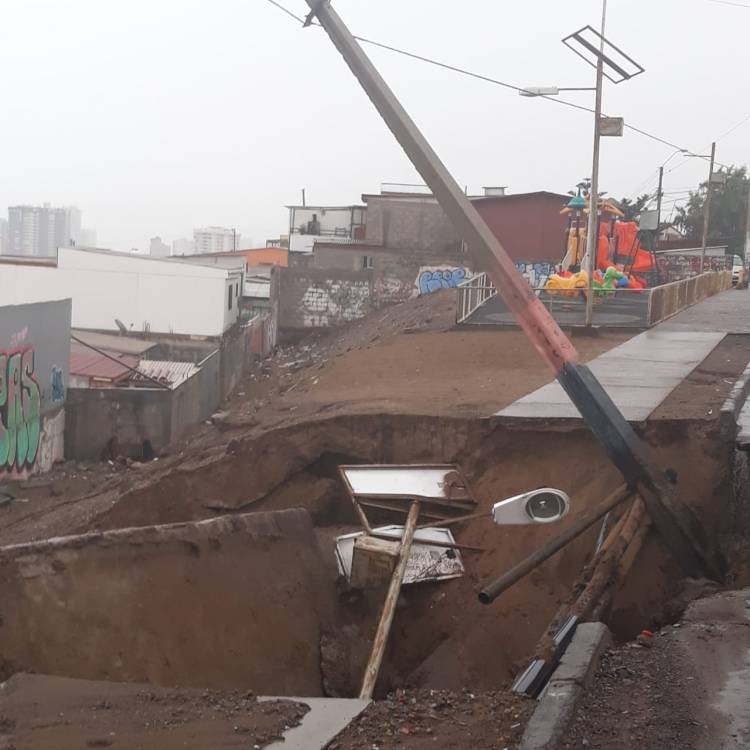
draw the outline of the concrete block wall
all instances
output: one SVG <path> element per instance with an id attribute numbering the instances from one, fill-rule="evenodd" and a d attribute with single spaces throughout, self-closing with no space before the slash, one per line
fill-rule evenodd
<path id="1" fill-rule="evenodd" d="M 427 250 L 433 253 L 456 255 L 461 253 L 462 242 L 449 220 L 436 200 L 429 198 L 390 199 L 386 197 L 372 197 L 368 200 L 367 219 L 365 238 L 367 243 L 388 248 L 406 248 L 410 250 Z"/>
<path id="2" fill-rule="evenodd" d="M 334 327 L 365 316 L 372 308 L 372 281 L 373 275 L 371 271 L 355 271 L 287 268 L 280 270 L 280 297 L 279 326 L 286 329 L 305 329 Z"/>
<path id="3" fill-rule="evenodd" d="M 71 299 L 0 307 L 0 479 L 18 479 L 50 470 L 55 461 L 63 459 L 65 410 L 69 379 Z"/>

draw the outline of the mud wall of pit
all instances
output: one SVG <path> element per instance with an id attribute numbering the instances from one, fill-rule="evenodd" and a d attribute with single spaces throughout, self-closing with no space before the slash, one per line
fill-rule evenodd
<path id="1" fill-rule="evenodd" d="M 102 680 L 149 682 L 168 686 L 233 687 L 274 694 L 321 695 L 319 632 L 331 618 L 333 603 L 332 588 L 319 555 L 310 517 L 303 509 L 230 516 L 204 522 L 98 533 L 0 549 L 0 666 L 3 678 L 12 672 L 25 671 Z"/>
<path id="2" fill-rule="evenodd" d="M 502 686 L 530 654 L 584 565 L 592 558 L 599 529 L 595 527 L 503 595 L 491 607 L 479 604 L 476 593 L 482 583 L 510 568 L 621 483 L 621 478 L 592 436 L 580 426 L 532 423 L 524 426 L 485 421 L 423 417 L 362 416 L 334 418 L 231 440 L 194 462 L 164 468 L 123 495 L 93 522 L 102 529 L 207 518 L 223 513 L 303 508 L 311 512 L 321 550 L 327 585 L 321 595 L 334 600 L 331 619 L 319 622 L 316 641 L 311 627 L 309 648 L 316 653 L 326 694 L 356 695 L 382 601 L 383 591 L 358 592 L 335 588 L 334 536 L 355 528 L 356 520 L 350 502 L 335 474 L 340 462 L 456 462 L 467 473 L 481 510 L 489 510 L 494 501 L 540 486 L 556 486 L 570 493 L 574 511 L 560 526 L 500 528 L 485 520 L 476 520 L 454 528 L 458 542 L 484 549 L 481 553 L 464 553 L 465 578 L 404 588 L 382 672 L 379 691 L 407 683 L 432 687 L 490 689 Z M 691 506 L 707 529 L 712 529 L 722 515 L 716 490 L 727 477 L 730 452 L 718 429 L 718 421 L 665 424 L 650 428 L 645 436 L 656 452 L 659 464 L 677 471 L 679 497 Z M 680 577 L 657 537 L 652 536 L 616 601 L 612 615 L 627 621 L 629 627 L 644 627 Z M 226 627 L 223 615 L 214 617 L 210 626 L 219 631 Z M 297 617 L 300 609 L 287 610 L 287 617 Z"/>

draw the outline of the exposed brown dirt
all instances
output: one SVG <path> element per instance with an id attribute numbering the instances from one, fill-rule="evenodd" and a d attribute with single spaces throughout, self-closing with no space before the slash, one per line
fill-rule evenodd
<path id="1" fill-rule="evenodd" d="M 159 688 L 148 685 L 95 682 L 37 675 L 18 674 L 0 686 L 0 748 L 7 750 L 84 750 L 88 748 L 107 748 L 127 750 L 235 750 L 264 747 L 281 737 L 285 728 L 298 725 L 309 709 L 305 705 L 289 701 L 257 702 L 252 693 Z"/>
<path id="2" fill-rule="evenodd" d="M 464 688 L 460 693 L 435 690 L 399 690 L 389 695 L 385 700 L 374 703 L 328 746 L 328 750 L 359 750 L 363 749 L 392 750 L 399 748 L 410 748 L 414 750 L 432 750 L 436 748 L 452 748 L 466 750 L 492 750 L 516 747 L 535 702 L 507 692 L 476 693 Z"/>

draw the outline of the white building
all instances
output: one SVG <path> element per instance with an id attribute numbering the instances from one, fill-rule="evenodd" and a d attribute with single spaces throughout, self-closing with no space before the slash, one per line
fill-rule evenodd
<path id="1" fill-rule="evenodd" d="M 4 254 L 8 254 L 9 250 L 9 235 L 8 222 L 6 219 L 0 218 L 0 255 Z"/>
<path id="2" fill-rule="evenodd" d="M 58 247 L 69 247 L 76 244 L 81 228 L 81 211 L 74 206 L 54 207 L 46 203 L 42 206 L 21 205 L 8 208 L 9 223 L 7 255 L 26 256 L 53 257 Z"/>
<path id="3" fill-rule="evenodd" d="M 233 229 L 211 226 L 212 227 L 196 228 L 193 233 L 194 239 L 194 252 L 197 254 L 219 252 L 233 251 L 241 248 L 241 235 Z"/>
<path id="4" fill-rule="evenodd" d="M 238 320 L 243 276 L 242 271 L 172 261 L 109 251 L 72 248 L 60 248 L 56 257 L 42 260 L 3 256 L 0 260 L 0 287 L 3 291 L 3 304 L 21 304 L 65 297 L 72 298 L 73 327 L 105 331 L 119 331 L 118 320 L 131 331 L 213 337 L 220 336 Z"/>
<path id="5" fill-rule="evenodd" d="M 336 242 L 349 242 L 359 239 L 363 239 L 366 219 L 366 207 L 360 205 L 344 206 L 343 207 L 303 206 L 288 206 L 290 220 L 289 229 L 289 252 L 312 252 L 315 241 Z"/>
<path id="6" fill-rule="evenodd" d="M 170 256 L 170 246 L 162 240 L 161 236 L 157 236 L 150 239 L 149 255 L 153 257 L 166 257 Z"/>
<path id="7" fill-rule="evenodd" d="M 180 238 L 173 241 L 172 246 L 172 256 L 180 256 L 191 255 L 195 253 L 195 244 L 194 240 L 186 238 Z"/>

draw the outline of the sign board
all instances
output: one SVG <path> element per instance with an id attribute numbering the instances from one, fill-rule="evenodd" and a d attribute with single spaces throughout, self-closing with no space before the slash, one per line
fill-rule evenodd
<path id="1" fill-rule="evenodd" d="M 623 136 L 624 128 L 624 118 L 618 117 L 600 117 L 600 135 L 603 137 L 618 137 Z"/>
<path id="2" fill-rule="evenodd" d="M 428 498 L 444 500 L 470 500 L 465 481 L 455 465 L 352 465 L 339 467 L 341 474 L 350 493 L 355 498 Z"/>
<path id="3" fill-rule="evenodd" d="M 639 219 L 639 227 L 641 230 L 654 231 L 658 228 L 658 212 L 654 210 L 650 211 L 641 211 Z"/>
<path id="4" fill-rule="evenodd" d="M 464 568 L 459 550 L 431 545 L 430 541 L 454 543 L 454 537 L 448 528 L 432 528 L 416 530 L 407 565 L 403 583 L 409 584 L 427 581 L 436 581 L 447 580 L 463 576 Z M 365 532 L 357 532 L 337 537 L 335 549 L 339 572 L 351 582 L 356 540 L 365 536 Z M 399 540 L 403 533 L 403 526 L 391 525 L 374 529 L 378 533 L 391 537 L 395 540 Z"/>

